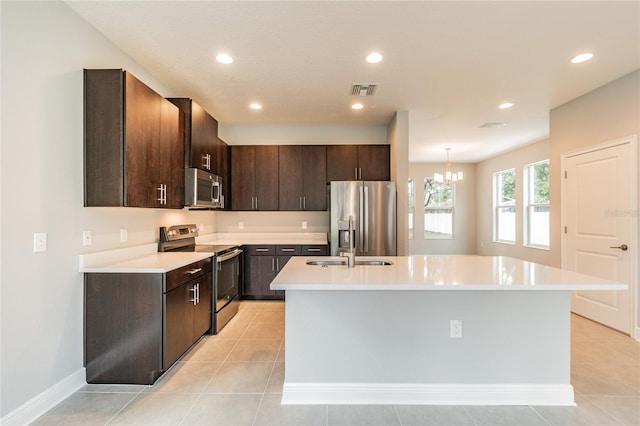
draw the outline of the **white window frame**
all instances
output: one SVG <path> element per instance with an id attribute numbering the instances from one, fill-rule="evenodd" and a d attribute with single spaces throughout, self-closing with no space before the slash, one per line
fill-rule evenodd
<path id="1" fill-rule="evenodd" d="M 516 238 L 517 226 L 516 222 L 517 218 L 517 203 L 515 197 L 517 197 L 517 191 L 514 195 L 513 203 L 501 203 L 502 193 L 502 175 L 508 172 L 513 172 L 514 176 L 514 184 L 517 183 L 517 176 L 515 168 L 510 168 L 493 173 L 493 202 L 494 206 L 493 235 L 493 242 L 512 245 L 516 245 Z M 499 237 L 499 233 L 500 225 L 499 221 L 500 215 L 500 209 L 509 208 L 514 210 L 513 240 L 505 239 Z"/>
<path id="2" fill-rule="evenodd" d="M 524 240 L 524 246 L 526 247 L 544 250 L 549 250 L 550 248 L 549 244 L 539 244 L 531 243 L 531 237 L 532 210 L 538 207 L 543 207 L 550 208 L 550 203 L 537 203 L 532 200 L 535 193 L 534 187 L 535 179 L 535 174 L 534 170 L 535 166 L 546 163 L 549 164 L 549 160 L 548 159 L 525 165 L 524 170 L 524 214 L 523 228 Z M 550 237 L 550 232 L 548 235 L 548 240 Z M 548 223 L 546 227 L 550 227 Z"/>
<path id="3" fill-rule="evenodd" d="M 424 223 L 422 228 L 423 238 L 427 240 L 443 240 L 454 239 L 455 235 L 455 185 L 453 182 L 449 185 L 451 188 L 451 207 L 428 207 L 424 205 L 424 199 L 423 202 L 423 213 Z M 427 230 L 425 229 L 427 224 L 426 221 L 426 215 L 428 210 L 449 210 L 451 215 L 451 234 L 433 235 L 427 236 L 426 234 Z M 423 181 L 423 189 L 426 184 L 426 180 L 429 179 L 433 180 L 432 176 L 428 177 L 425 177 Z M 436 183 L 441 186 L 448 186 L 443 183 Z M 426 198 L 426 192 L 425 195 Z"/>
<path id="4" fill-rule="evenodd" d="M 411 240 L 415 239 L 415 202 L 416 198 L 415 185 L 415 181 L 413 178 L 409 178 L 408 181 L 408 238 Z"/>

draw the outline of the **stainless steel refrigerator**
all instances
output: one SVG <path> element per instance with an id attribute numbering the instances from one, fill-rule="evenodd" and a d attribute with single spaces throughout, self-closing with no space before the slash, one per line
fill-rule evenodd
<path id="1" fill-rule="evenodd" d="M 331 255 L 338 256 L 342 252 L 349 251 L 349 238 L 354 239 L 356 256 L 395 256 L 397 248 L 396 209 L 396 183 L 392 181 L 332 181 L 330 185 Z M 349 235 L 349 216 L 353 216 L 353 235 Z"/>

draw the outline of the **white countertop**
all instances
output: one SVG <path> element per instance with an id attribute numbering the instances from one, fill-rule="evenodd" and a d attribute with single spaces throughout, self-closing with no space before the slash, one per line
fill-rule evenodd
<path id="1" fill-rule="evenodd" d="M 86 273 L 164 273 L 212 256 L 212 253 L 200 252 L 170 252 L 158 253 L 158 243 L 153 243 L 120 249 L 84 254 L 79 257 L 79 272 Z M 258 234 L 242 233 L 235 234 L 212 234 L 196 237 L 196 244 L 224 244 L 239 245 L 258 244 L 281 245 L 327 245 L 327 237 L 326 233 L 262 233 Z"/>
<path id="2" fill-rule="evenodd" d="M 358 265 L 354 268 L 349 268 L 345 265 L 325 267 L 305 264 L 309 260 L 341 259 L 337 257 L 293 257 L 271 283 L 271 290 L 626 290 L 628 285 L 508 257 L 502 257 L 463 255 L 440 255 L 436 256 L 374 257 L 394 262 L 391 266 L 364 266 Z"/>

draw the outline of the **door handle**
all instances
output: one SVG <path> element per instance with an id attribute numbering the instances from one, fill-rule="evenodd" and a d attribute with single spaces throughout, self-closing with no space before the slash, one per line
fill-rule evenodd
<path id="1" fill-rule="evenodd" d="M 628 246 L 625 244 L 623 244 L 619 246 L 612 246 L 608 248 L 614 248 L 619 249 L 623 251 L 627 251 L 628 250 Z"/>

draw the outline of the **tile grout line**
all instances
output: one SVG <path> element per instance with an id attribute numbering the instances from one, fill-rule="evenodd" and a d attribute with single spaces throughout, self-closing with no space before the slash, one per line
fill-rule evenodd
<path id="1" fill-rule="evenodd" d="M 145 388 L 141 388 L 138 392 L 138 393 L 134 394 L 131 399 L 112 416 L 105 424 L 105 426 L 107 426 L 127 407 L 141 394 L 143 393 L 144 389 Z"/>

